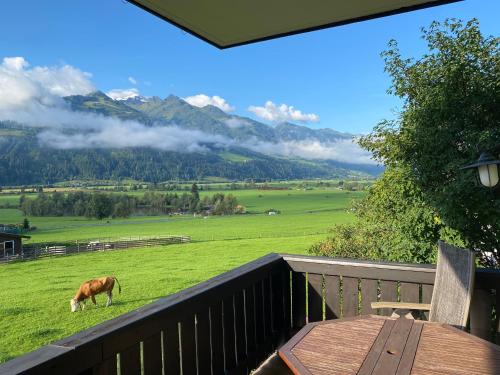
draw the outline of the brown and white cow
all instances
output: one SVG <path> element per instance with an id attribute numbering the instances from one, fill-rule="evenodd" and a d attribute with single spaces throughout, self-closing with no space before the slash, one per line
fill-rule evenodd
<path id="1" fill-rule="evenodd" d="M 119 283 L 117 278 L 113 276 L 107 276 L 99 278 L 90 280 L 83 283 L 80 287 L 74 298 L 70 300 L 71 310 L 72 312 L 76 312 L 76 311 L 80 305 L 82 310 L 85 308 L 85 301 L 89 298 L 92 300 L 93 304 L 97 306 L 95 295 L 106 292 L 108 297 L 107 299 L 106 306 L 107 308 L 112 302 L 112 291 L 114 287 L 115 279 L 118 284 L 119 289 L 119 293 L 121 293 L 121 287 Z"/>

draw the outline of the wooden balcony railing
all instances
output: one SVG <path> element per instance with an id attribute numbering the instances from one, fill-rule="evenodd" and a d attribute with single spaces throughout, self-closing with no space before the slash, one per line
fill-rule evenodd
<path id="1" fill-rule="evenodd" d="M 414 302 L 430 302 L 435 272 L 432 265 L 397 264 L 290 255 L 270 254 L 185 290 L 12 360 L 0 366 L 0 374 L 15 374 L 19 373 L 40 374 L 172 374 L 247 374 L 306 322 L 373 313 L 388 314 L 388 311 L 372 311 L 370 302 L 382 299 L 387 300 Z M 500 306 L 500 270 L 477 270 L 477 288 L 471 309 L 471 332 L 493 340 L 499 322 L 491 319 Z"/>

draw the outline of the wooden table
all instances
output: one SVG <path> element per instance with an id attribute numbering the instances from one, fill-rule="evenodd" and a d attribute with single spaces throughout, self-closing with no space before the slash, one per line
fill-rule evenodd
<path id="1" fill-rule="evenodd" d="M 378 375 L 404 374 L 420 375 L 424 374 L 441 375 L 470 375 L 474 374 L 489 375 L 500 375 L 500 347 L 447 325 L 443 324 L 425 322 L 402 318 L 396 319 L 378 316 L 361 316 L 354 318 L 332 320 L 308 324 L 279 350 L 279 355 L 294 373 L 303 375 L 312 374 L 348 375 L 353 374 L 365 375 L 369 374 Z"/>

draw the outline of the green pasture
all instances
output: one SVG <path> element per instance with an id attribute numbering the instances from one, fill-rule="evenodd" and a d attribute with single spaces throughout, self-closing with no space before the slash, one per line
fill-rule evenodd
<path id="1" fill-rule="evenodd" d="M 135 216 L 125 219 L 98 220 L 81 217 L 28 217 L 31 225 L 38 229 L 29 233 L 32 239 L 27 242 L 44 243 L 103 238 L 108 237 L 117 238 L 131 236 L 176 235 L 189 235 L 196 241 L 289 236 L 290 232 L 304 235 L 326 233 L 328 227 L 335 223 L 345 222 L 352 219 L 344 210 L 351 200 L 361 197 L 363 193 L 333 190 L 238 190 L 221 192 L 234 194 L 247 209 L 249 214 L 229 216 L 211 216 L 207 218 L 189 215 L 175 216 Z M 21 211 L 14 209 L 0 209 L 0 223 L 21 223 L 24 217 Z M 271 208 L 281 210 L 281 215 L 269 216 L 264 212 Z M 214 194 L 216 190 L 199 194 Z"/>
<path id="2" fill-rule="evenodd" d="M 247 191 L 232 191 L 251 213 L 243 215 L 212 217 L 174 216 L 145 216 L 100 221 L 74 217 L 29 217 L 30 222 L 38 228 L 30 233 L 32 242 L 57 242 L 81 239 L 174 234 L 192 236 L 192 243 L 179 245 L 91 253 L 4 265 L 0 266 L 0 319 L 3 323 L 0 338 L 0 363 L 55 340 L 74 333 L 202 281 L 271 252 L 306 253 L 309 246 L 325 237 L 328 228 L 336 223 L 353 221 L 353 216 L 347 213 L 345 208 L 352 199 L 360 198 L 363 193 L 349 193 L 337 190 L 317 190 Z M 123 287 L 122 295 L 115 295 L 115 304 L 108 308 L 89 308 L 82 312 L 70 313 L 69 301 L 84 280 L 108 274 L 116 275 Z M 0 209 L 0 222 L 20 222 L 23 218 L 21 211 L 14 209 Z M 263 212 L 272 207 L 282 213 L 272 217 Z M 106 298 L 101 295 L 97 302 L 104 303 Z"/>

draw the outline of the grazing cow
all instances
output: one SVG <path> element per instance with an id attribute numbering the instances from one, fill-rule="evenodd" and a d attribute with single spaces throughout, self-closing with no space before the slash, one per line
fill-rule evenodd
<path id="1" fill-rule="evenodd" d="M 84 282 L 80 287 L 74 298 L 70 300 L 71 310 L 72 312 L 76 312 L 76 311 L 80 305 L 82 310 L 85 308 L 85 303 L 86 299 L 91 298 L 93 304 L 97 306 L 95 295 L 106 292 L 108 297 L 107 299 L 106 306 L 107 308 L 112 302 L 112 291 L 114 287 L 115 279 L 118 284 L 119 289 L 119 293 L 121 293 L 121 287 L 119 283 L 117 278 L 113 276 L 107 276 L 96 279 L 94 279 Z"/>

